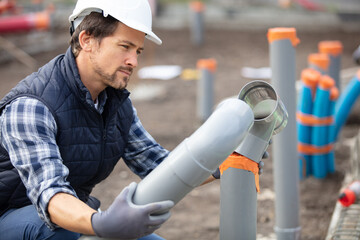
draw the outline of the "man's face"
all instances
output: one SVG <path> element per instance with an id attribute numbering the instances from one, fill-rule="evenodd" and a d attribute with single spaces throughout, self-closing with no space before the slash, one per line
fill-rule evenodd
<path id="1" fill-rule="evenodd" d="M 145 34 L 120 23 L 113 35 L 103 38 L 100 43 L 96 42 L 95 50 L 90 55 L 90 61 L 95 74 L 95 78 L 103 84 L 105 88 L 109 86 L 117 89 L 122 89 L 126 88 L 133 70 L 138 64 L 138 57 L 143 50 Z"/>

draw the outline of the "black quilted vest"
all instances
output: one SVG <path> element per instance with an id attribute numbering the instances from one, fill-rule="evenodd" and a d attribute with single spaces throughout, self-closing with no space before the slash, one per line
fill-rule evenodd
<path id="1" fill-rule="evenodd" d="M 127 90 L 117 90 L 110 88 L 105 89 L 108 97 L 102 114 L 98 113 L 91 101 L 90 94 L 81 81 L 73 54 L 69 48 L 65 55 L 59 55 L 44 66 L 23 80 L 6 95 L 0 102 L 0 113 L 9 102 L 21 96 L 28 96 L 42 101 L 50 110 L 56 121 L 58 130 L 56 139 L 64 164 L 69 168 L 69 175 L 67 179 L 81 200 L 86 202 L 94 186 L 109 175 L 118 161 L 122 157 L 133 117 L 132 105 Z M 26 194 L 26 190 L 20 179 L 17 171 L 12 165 L 6 150 L 0 145 L 0 214 L 10 208 L 17 208 L 31 204 Z"/>

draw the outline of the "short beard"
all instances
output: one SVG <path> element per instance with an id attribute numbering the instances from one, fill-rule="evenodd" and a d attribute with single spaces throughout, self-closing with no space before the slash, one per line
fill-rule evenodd
<path id="1" fill-rule="evenodd" d="M 126 88 L 127 86 L 127 84 L 130 79 L 131 74 L 132 74 L 133 68 L 129 67 L 121 67 L 117 68 L 115 72 L 112 74 L 108 74 L 103 71 L 97 64 L 94 64 L 94 70 L 103 80 L 106 85 L 118 90 L 121 90 Z M 115 86 L 116 82 L 116 76 L 118 71 L 121 71 L 124 70 L 128 72 L 130 72 L 130 76 L 128 77 L 123 77 L 123 81 L 125 84 L 125 86 L 118 86 L 120 87 Z"/>

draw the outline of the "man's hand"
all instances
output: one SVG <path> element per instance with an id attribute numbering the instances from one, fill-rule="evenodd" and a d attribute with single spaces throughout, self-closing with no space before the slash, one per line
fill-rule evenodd
<path id="1" fill-rule="evenodd" d="M 126 239 L 135 239 L 152 233 L 162 225 L 170 216 L 170 212 L 155 216 L 151 215 L 171 208 L 174 206 L 174 202 L 169 200 L 167 201 L 157 202 L 144 205 L 136 205 L 132 202 L 132 198 L 137 186 L 137 184 L 133 182 L 122 191 L 116 198 L 110 207 L 105 212 L 97 212 L 92 215 L 91 221 L 95 234 L 100 237 L 104 237 Z"/>

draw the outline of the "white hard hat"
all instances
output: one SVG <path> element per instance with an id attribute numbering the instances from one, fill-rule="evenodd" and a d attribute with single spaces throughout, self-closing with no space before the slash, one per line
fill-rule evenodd
<path id="1" fill-rule="evenodd" d="M 69 16 L 69 21 L 73 26 L 74 31 L 84 18 L 92 12 L 98 12 L 103 13 L 103 16 L 106 17 L 110 15 L 121 22 L 129 27 L 145 33 L 147 38 L 152 41 L 159 45 L 162 44 L 161 39 L 155 35 L 152 31 L 152 15 L 150 6 L 147 0 L 78 0 L 73 13 Z"/>

